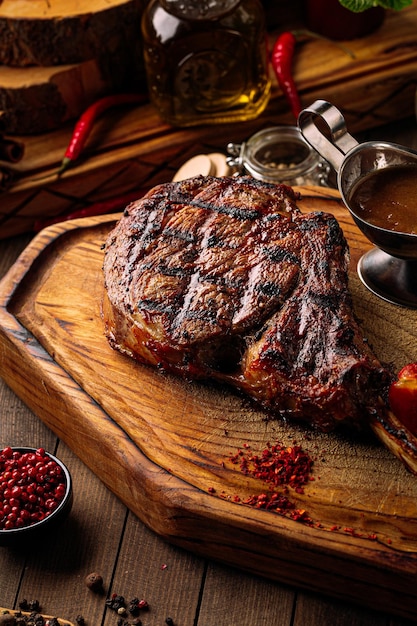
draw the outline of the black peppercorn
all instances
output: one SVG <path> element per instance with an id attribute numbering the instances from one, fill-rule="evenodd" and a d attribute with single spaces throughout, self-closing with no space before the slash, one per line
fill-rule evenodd
<path id="1" fill-rule="evenodd" d="M 165 620 L 165 622 L 167 625 L 168 626 L 174 626 L 174 622 L 172 618 L 171 617 L 167 617 Z"/>
<path id="2" fill-rule="evenodd" d="M 4 613 L 0 614 L 0 623 L 1 625 L 14 626 L 16 623 L 15 616 L 10 613 Z"/>
<path id="3" fill-rule="evenodd" d="M 121 608 L 125 608 L 126 606 L 124 597 L 116 594 L 113 594 L 110 599 L 106 600 L 106 606 L 115 611 L 117 611 Z"/>
<path id="4" fill-rule="evenodd" d="M 85 621 L 83 616 L 81 615 L 77 615 L 76 620 L 76 622 L 77 626 L 85 626 Z"/>
<path id="5" fill-rule="evenodd" d="M 127 609 L 130 614 L 134 616 L 138 615 L 139 611 L 139 598 L 135 597 L 129 602 Z"/>

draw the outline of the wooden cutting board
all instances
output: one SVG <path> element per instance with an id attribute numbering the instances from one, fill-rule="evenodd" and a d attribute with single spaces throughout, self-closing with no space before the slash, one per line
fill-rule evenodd
<path id="1" fill-rule="evenodd" d="M 98 475 L 143 522 L 168 541 L 200 554 L 276 580 L 357 602 L 406 617 L 415 617 L 417 610 L 417 479 L 372 436 L 326 435 L 294 424 L 271 420 L 230 389 L 208 384 L 188 383 L 140 365 L 112 350 L 104 336 L 101 316 L 103 243 L 117 216 L 112 215 L 68 222 L 47 228 L 34 239 L 0 284 L 0 374 L 21 399 Z M 334 190 L 303 188 L 300 206 L 304 211 L 322 209 L 336 214 L 352 247 L 351 291 L 364 331 L 379 357 L 400 366 L 417 358 L 416 312 L 385 303 L 368 292 L 356 277 L 356 260 L 369 245 L 357 230 Z M 266 490 L 264 483 L 244 476 L 229 458 L 247 443 L 254 452 L 261 452 L 269 442 L 291 445 L 296 441 L 314 458 L 314 478 L 300 495 L 290 489 L 288 496 L 297 508 L 308 512 L 310 524 L 234 501 Z"/>

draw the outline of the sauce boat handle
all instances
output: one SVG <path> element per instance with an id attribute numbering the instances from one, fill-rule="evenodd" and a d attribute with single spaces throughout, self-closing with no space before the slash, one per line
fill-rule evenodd
<path id="1" fill-rule="evenodd" d="M 328 102 L 323 100 L 316 100 L 311 106 L 300 112 L 298 119 L 298 125 L 303 136 L 310 145 L 325 159 L 330 163 L 338 174 L 345 156 L 350 150 L 358 145 L 358 142 L 347 132 L 345 120 L 340 111 L 334 106 Z"/>

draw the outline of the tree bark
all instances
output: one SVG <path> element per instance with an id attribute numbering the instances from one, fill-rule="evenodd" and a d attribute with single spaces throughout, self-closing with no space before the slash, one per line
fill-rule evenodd
<path id="1" fill-rule="evenodd" d="M 76 0 L 4 0 L 0 5 L 0 64 L 19 67 L 33 65 L 46 66 L 78 63 L 105 55 L 118 54 L 127 47 L 134 51 L 140 41 L 140 19 L 145 0 L 92 0 L 83 3 Z"/>

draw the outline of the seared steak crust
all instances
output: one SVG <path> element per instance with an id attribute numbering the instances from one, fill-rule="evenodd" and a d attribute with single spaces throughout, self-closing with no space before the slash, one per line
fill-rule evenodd
<path id="1" fill-rule="evenodd" d="M 263 183 L 247 177 L 229 178 L 196 177 L 185 181 L 160 185 L 129 206 L 107 240 L 104 263 L 105 292 L 103 311 L 106 333 L 112 346 L 138 360 L 188 378 L 211 378 L 232 383 L 274 413 L 309 421 L 323 430 L 331 430 L 340 420 L 360 424 L 388 382 L 388 374 L 369 349 L 354 318 L 348 286 L 348 246 L 335 217 L 322 212 L 302 214 L 296 205 L 297 197 L 290 187 Z"/>

